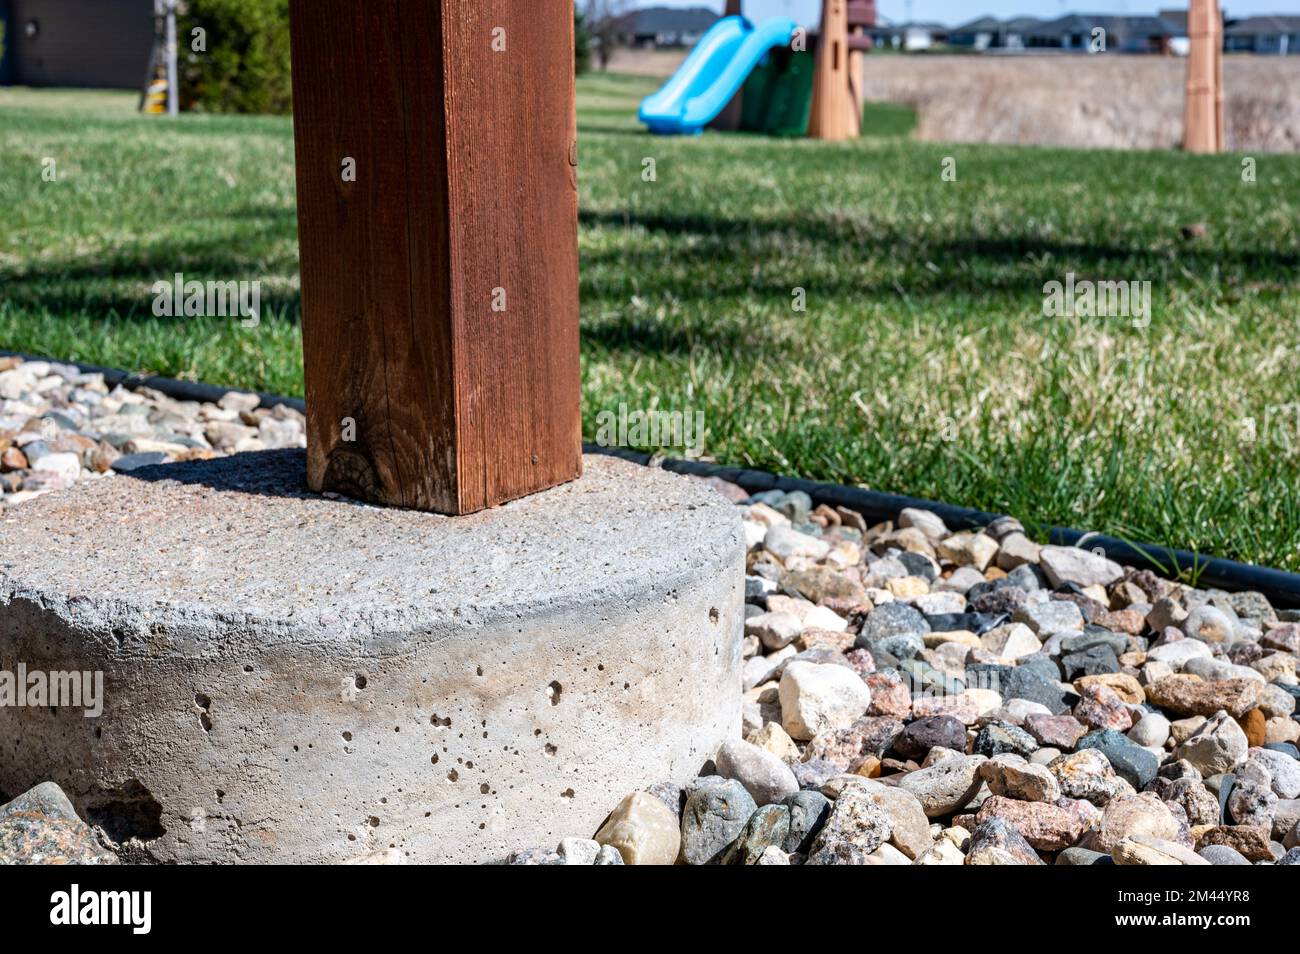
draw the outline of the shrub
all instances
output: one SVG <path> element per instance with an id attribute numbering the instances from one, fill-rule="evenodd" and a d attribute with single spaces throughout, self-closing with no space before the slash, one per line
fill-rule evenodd
<path id="1" fill-rule="evenodd" d="M 583 13 L 575 8 L 574 21 L 575 51 L 575 69 L 578 76 L 590 71 L 592 64 L 591 36 L 584 22 L 585 18 Z"/>
<path id="2" fill-rule="evenodd" d="M 189 0 L 178 23 L 182 100 L 191 108 L 212 112 L 289 114 L 292 105 L 288 0 Z M 196 50 L 195 28 L 204 30 L 205 50 Z"/>

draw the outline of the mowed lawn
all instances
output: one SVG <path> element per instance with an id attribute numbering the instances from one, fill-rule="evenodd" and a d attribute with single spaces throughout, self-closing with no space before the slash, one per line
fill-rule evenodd
<path id="1" fill-rule="evenodd" d="M 871 110 L 879 133 L 845 145 L 710 133 L 695 139 L 656 139 L 641 133 L 633 113 L 654 80 L 600 75 L 579 82 L 584 416 L 588 440 L 603 409 L 703 410 L 706 456 L 719 461 L 915 495 L 1300 571 L 1300 157 L 1256 155 L 1256 183 L 1242 183 L 1240 158 L 911 142 L 896 109 Z M 177 122 L 136 116 L 133 95 L 0 90 L 0 347 L 285 393 L 301 393 L 292 137 L 288 119 L 187 116 Z M 273 313 L 252 331 L 232 319 L 153 319 L 150 285 L 179 271 L 199 279 L 261 280 Z M 1152 319 L 1043 317 L 1043 285 L 1071 272 L 1081 279 L 1151 281 Z M 58 182 L 41 181 L 44 157 L 57 160 Z M 956 182 L 941 179 L 945 157 L 955 160 Z M 655 181 L 644 179 L 645 159 L 654 159 Z"/>

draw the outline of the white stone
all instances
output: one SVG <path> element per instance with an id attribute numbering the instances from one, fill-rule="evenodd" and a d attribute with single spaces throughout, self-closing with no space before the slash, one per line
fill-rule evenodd
<path id="1" fill-rule="evenodd" d="M 987 567 L 999 550 L 998 544 L 993 538 L 981 533 L 966 532 L 953 535 L 941 541 L 936 548 L 937 552 L 941 559 L 958 566 L 968 566 L 982 573 Z"/>
<path id="2" fill-rule="evenodd" d="M 1158 646 L 1148 651 L 1147 656 L 1148 661 L 1156 661 L 1168 663 L 1176 670 L 1181 670 L 1189 661 L 1198 657 L 1212 657 L 1212 651 L 1208 645 L 1200 640 L 1190 639 L 1181 639 Z"/>
<path id="3" fill-rule="evenodd" d="M 1139 719 L 1137 723 L 1128 731 L 1127 736 L 1139 745 L 1148 748 L 1162 748 L 1170 736 L 1171 726 L 1170 719 L 1159 713 L 1148 713 Z"/>
<path id="4" fill-rule="evenodd" d="M 81 471 L 80 458 L 74 453 L 52 453 L 40 457 L 31 469 L 35 472 L 52 474 L 62 478 L 69 484 L 73 483 L 80 477 Z"/>
<path id="5" fill-rule="evenodd" d="M 802 627 L 806 630 L 816 629 L 832 632 L 844 632 L 848 626 L 847 620 L 837 614 L 826 606 L 813 606 L 802 619 Z"/>
<path id="6" fill-rule="evenodd" d="M 940 540 L 949 535 L 948 529 L 942 519 L 932 512 L 916 508 L 904 508 L 899 515 L 898 524 L 900 528 L 906 528 L 913 527 L 920 530 L 928 538 L 935 541 Z"/>
<path id="7" fill-rule="evenodd" d="M 845 728 L 865 712 L 871 701 L 871 690 L 854 671 L 844 666 L 796 661 L 787 665 L 780 681 L 779 690 L 783 726 L 792 738 L 807 741 L 825 730 Z"/>
<path id="8" fill-rule="evenodd" d="M 1087 549 L 1048 545 L 1040 549 L 1039 562 L 1050 584 L 1055 588 L 1066 582 L 1072 582 L 1082 587 L 1094 585 L 1108 586 L 1122 578 L 1124 571 L 1120 565 Z"/>
<path id="9" fill-rule="evenodd" d="M 998 567 L 1008 572 L 1026 563 L 1038 564 L 1041 547 L 1022 533 L 1018 532 L 1012 532 L 1002 539 L 996 561 Z"/>
<path id="10" fill-rule="evenodd" d="M 817 560 L 826 556 L 830 548 L 828 544 L 821 540 L 788 527 L 778 525 L 770 528 L 764 538 L 764 548 L 784 562 L 791 557 L 800 556 Z"/>
<path id="11" fill-rule="evenodd" d="M 981 637 L 981 645 L 985 649 L 1007 659 L 1016 660 L 1039 653 L 1043 644 L 1029 627 L 1021 623 L 1011 623 L 989 631 Z"/>
<path id="12" fill-rule="evenodd" d="M 768 650 L 778 650 L 788 646 L 802 632 L 803 626 L 799 618 L 792 613 L 784 612 L 766 612 L 749 618 L 745 621 L 744 630 L 746 635 L 756 636 Z"/>

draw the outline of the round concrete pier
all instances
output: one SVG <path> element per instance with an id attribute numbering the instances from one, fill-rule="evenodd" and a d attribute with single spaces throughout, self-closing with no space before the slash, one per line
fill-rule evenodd
<path id="1" fill-rule="evenodd" d="M 101 671 L 104 682 L 103 714 L 93 719 L 72 708 L 0 707 L 0 791 L 13 795 L 47 779 L 61 784 L 83 816 L 120 843 L 126 858 L 167 862 L 338 862 L 394 847 L 413 862 L 487 862 L 525 845 L 552 846 L 564 835 L 590 835 L 626 792 L 653 782 L 690 778 L 739 725 L 743 542 L 735 509 L 712 491 L 686 478 L 593 456 L 581 480 L 482 514 L 458 518 L 391 510 L 309 494 L 301 451 L 277 451 L 150 468 L 37 499 L 0 516 L 0 672 Z"/>

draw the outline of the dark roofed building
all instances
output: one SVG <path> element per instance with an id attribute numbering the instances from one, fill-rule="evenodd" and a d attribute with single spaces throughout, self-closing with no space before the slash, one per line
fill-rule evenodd
<path id="1" fill-rule="evenodd" d="M 1300 16 L 1256 16 L 1229 23 L 1225 30 L 1225 52 L 1251 52 L 1259 54 L 1300 54 Z"/>
<path id="2" fill-rule="evenodd" d="M 1043 21 L 1033 17 L 1017 17 L 1002 21 L 989 15 L 952 28 L 948 42 L 954 46 L 978 50 L 993 49 L 1019 50 L 1025 46 L 1025 34 Z"/>
<path id="3" fill-rule="evenodd" d="M 1053 20 L 1042 22 L 1028 31 L 1025 44 L 1032 48 L 1058 48 L 1063 50 L 1086 51 L 1092 47 L 1095 37 L 1098 42 L 1104 39 L 1104 48 L 1106 52 L 1157 53 L 1167 52 L 1175 32 L 1169 23 L 1156 16 L 1135 16 L 1092 14 L 1069 14 Z"/>
<path id="4" fill-rule="evenodd" d="M 3 63 L 0 67 L 0 81 L 15 85 L 139 89 L 146 82 L 155 35 L 155 0 L 0 0 L 0 18 L 5 22 Z"/>
<path id="5" fill-rule="evenodd" d="M 719 16 L 715 11 L 702 7 L 684 8 L 652 7 L 628 13 L 620 32 L 622 41 L 625 45 L 639 47 L 682 47 L 694 45 L 718 20 Z"/>

